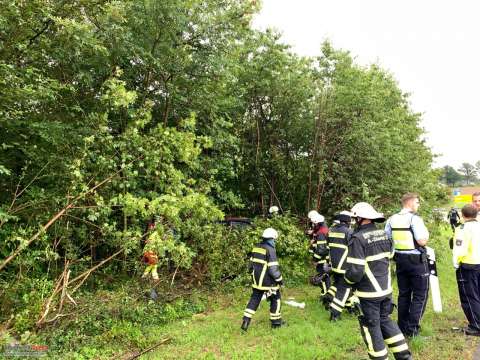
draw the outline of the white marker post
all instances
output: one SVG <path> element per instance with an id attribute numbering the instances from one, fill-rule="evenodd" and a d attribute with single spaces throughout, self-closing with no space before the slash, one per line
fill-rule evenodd
<path id="1" fill-rule="evenodd" d="M 429 278 L 431 293 L 433 309 L 436 313 L 442 313 L 442 306 L 440 290 L 439 284 L 439 280 L 437 274 L 435 254 L 434 248 L 426 247 L 427 254 L 428 260 L 428 266 L 430 274 Z"/>

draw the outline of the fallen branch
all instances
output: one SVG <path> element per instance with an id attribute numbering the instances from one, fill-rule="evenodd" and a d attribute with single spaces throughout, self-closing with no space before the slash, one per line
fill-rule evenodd
<path id="1" fill-rule="evenodd" d="M 45 305 L 45 309 L 42 315 L 38 321 L 36 322 L 36 326 L 39 327 L 45 323 L 45 319 L 48 314 L 49 313 L 51 304 L 56 294 L 60 291 L 60 287 L 66 274 L 68 267 L 68 263 L 67 263 L 64 269 L 64 270 L 58 279 L 54 290 L 51 295 L 47 301 Z"/>
<path id="2" fill-rule="evenodd" d="M 71 312 L 73 313 L 61 314 L 59 313 L 55 315 L 52 319 L 46 320 L 45 319 L 44 324 L 49 324 L 56 321 L 58 319 L 62 317 L 70 316 L 76 314 L 75 312 Z"/>
<path id="3" fill-rule="evenodd" d="M 176 276 L 177 272 L 179 268 L 179 266 L 177 266 L 173 275 L 172 278 L 170 285 L 170 287 L 172 287 Z"/>
<path id="4" fill-rule="evenodd" d="M 129 357 L 124 360 L 133 360 L 138 358 L 143 355 L 147 353 L 172 340 L 172 338 L 166 338 L 164 339 L 158 343 L 146 349 L 139 353 Z M 116 358 L 118 357 L 113 357 Z"/>
<path id="5" fill-rule="evenodd" d="M 52 322 L 58 318 L 64 316 L 68 316 L 60 314 L 60 312 L 63 308 L 63 305 L 66 297 L 72 304 L 76 305 L 76 303 L 72 297 L 68 292 L 68 287 L 77 281 L 82 280 L 75 287 L 71 292 L 72 294 L 84 283 L 91 273 L 110 260 L 122 253 L 125 249 L 121 249 L 106 259 L 105 259 L 95 266 L 76 277 L 72 280 L 69 280 L 70 272 L 69 268 L 69 263 L 67 262 L 63 272 L 57 281 L 57 283 L 54 290 L 46 303 L 44 312 L 40 319 L 37 321 L 36 326 L 39 327 L 46 323 Z M 62 293 L 60 298 L 60 302 L 59 309 L 57 315 L 53 319 L 47 320 L 45 319 L 50 311 L 51 304 L 56 295 L 61 292 Z M 63 286 L 59 286 L 62 284 L 63 282 Z"/>
<path id="6" fill-rule="evenodd" d="M 81 279 L 80 283 L 70 292 L 74 293 L 86 280 L 90 274 L 105 263 L 122 253 L 126 249 L 121 249 L 106 259 L 105 259 L 98 264 L 78 276 L 72 280 L 68 282 L 68 286 L 72 285 L 75 282 Z"/>
<path id="7" fill-rule="evenodd" d="M 109 177 L 105 179 L 95 186 L 91 188 L 86 192 L 81 194 L 76 197 L 70 202 L 61 210 L 56 214 L 34 235 L 30 239 L 24 243 L 19 245 L 14 252 L 5 259 L 0 265 L 0 271 L 8 265 L 21 251 L 27 247 L 38 238 L 41 234 L 45 233 L 52 224 L 53 224 L 60 218 L 69 210 L 73 207 L 76 202 L 88 194 L 93 192 L 97 189 L 110 181 L 123 171 L 123 168 L 122 168 Z M 140 157 L 131 162 L 137 161 L 142 157 Z"/>
<path id="8" fill-rule="evenodd" d="M 67 288 L 71 271 L 69 269 L 63 279 L 62 293 L 61 295 L 59 308 L 58 313 L 59 313 L 62 311 L 64 302 L 67 292 Z"/>

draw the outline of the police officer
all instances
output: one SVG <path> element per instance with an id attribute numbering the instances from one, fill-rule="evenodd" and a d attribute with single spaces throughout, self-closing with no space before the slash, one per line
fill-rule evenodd
<path id="1" fill-rule="evenodd" d="M 384 230 L 377 229 L 375 223 L 385 221 L 383 214 L 378 213 L 370 204 L 362 202 L 355 205 L 351 211 L 358 227 L 353 231 L 349 244 L 345 280 L 356 290 L 356 294 L 360 300 L 361 315 L 359 316 L 360 330 L 368 349 L 370 359 L 388 359 L 386 343 L 396 359 L 412 359 L 407 343 L 397 324 L 390 319 L 390 315 L 393 311 L 390 260 L 393 255 L 393 243 Z"/>
<path id="2" fill-rule="evenodd" d="M 403 208 L 400 212 L 389 218 L 385 227 L 385 231 L 393 239 L 395 246 L 395 255 L 397 279 L 399 292 L 398 297 L 398 324 L 403 333 L 408 337 L 417 336 L 420 329 L 420 321 L 426 306 L 429 287 L 429 270 L 425 247 L 429 237 L 429 233 L 422 220 L 416 213 L 420 204 L 418 194 L 412 193 L 407 193 L 402 197 L 401 201 Z"/>
<path id="3" fill-rule="evenodd" d="M 456 229 L 454 240 L 453 257 L 453 264 L 456 270 L 456 275 L 461 305 L 469 323 L 465 331 L 466 335 L 480 336 L 480 291 L 479 287 L 480 281 L 480 223 L 476 219 L 478 211 L 471 203 L 462 207 L 462 215 L 465 222 Z"/>
<path id="4" fill-rule="evenodd" d="M 452 230 L 455 231 L 455 228 L 459 225 L 460 219 L 460 217 L 456 208 L 454 207 L 453 206 L 449 212 L 447 217 L 450 223 Z"/>
<path id="5" fill-rule="evenodd" d="M 265 294 L 270 303 L 270 319 L 272 328 L 277 328 L 282 325 L 281 312 L 281 303 L 280 286 L 284 283 L 280 271 L 275 248 L 275 241 L 278 237 L 277 231 L 272 228 L 266 228 L 262 235 L 262 241 L 254 247 L 251 253 L 250 264 L 250 269 L 252 277 L 252 294 L 244 312 L 243 321 L 241 327 L 242 330 L 246 331 L 250 323 L 252 317 L 255 313 L 261 301 L 263 295 Z"/>
<path id="6" fill-rule="evenodd" d="M 327 241 L 328 227 L 324 224 L 325 219 L 323 215 L 317 214 L 312 216 L 311 220 L 313 224 L 313 241 L 310 250 L 313 256 L 313 260 L 315 264 L 320 287 L 320 296 L 324 303 L 329 300 L 325 296 L 330 286 L 329 265 L 329 251 Z"/>
<path id="7" fill-rule="evenodd" d="M 477 217 L 477 221 L 480 221 L 480 192 L 476 192 L 472 194 L 472 205 L 477 209 L 478 213 Z"/>
<path id="8" fill-rule="evenodd" d="M 350 225 L 351 219 L 350 212 L 346 211 L 342 211 L 334 216 L 334 225 L 329 229 L 328 238 L 327 237 L 330 254 L 330 258 L 333 283 L 330 287 L 326 296 L 330 302 L 329 306 L 331 315 L 329 320 L 334 321 L 338 320 L 351 294 L 351 286 L 346 282 L 344 278 L 346 261 L 348 252 L 348 243 L 351 233 Z"/>

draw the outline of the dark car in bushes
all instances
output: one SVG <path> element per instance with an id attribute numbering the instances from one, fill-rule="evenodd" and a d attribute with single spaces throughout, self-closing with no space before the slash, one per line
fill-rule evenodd
<path id="1" fill-rule="evenodd" d="M 220 223 L 224 225 L 229 227 L 242 229 L 247 228 L 253 226 L 253 222 L 251 219 L 243 217 L 226 217 L 225 219 L 219 222 Z"/>

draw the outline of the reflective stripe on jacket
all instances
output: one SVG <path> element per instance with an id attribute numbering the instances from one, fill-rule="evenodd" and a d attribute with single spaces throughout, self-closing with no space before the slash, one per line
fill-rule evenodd
<path id="1" fill-rule="evenodd" d="M 312 252 L 314 262 L 318 264 L 326 263 L 329 258 L 329 253 L 326 234 L 328 233 L 328 229 L 325 225 L 315 226 L 313 236 L 313 241 L 310 250 L 311 254 Z"/>
<path id="2" fill-rule="evenodd" d="M 342 223 L 334 226 L 330 230 L 328 236 L 328 244 L 330 255 L 330 260 L 332 268 L 332 271 L 341 274 L 345 274 L 345 266 L 348 253 L 348 242 L 351 234 L 351 230 L 349 229 L 348 225 Z"/>
<path id="3" fill-rule="evenodd" d="M 370 224 L 362 225 L 353 232 L 349 245 L 345 277 L 346 282 L 353 285 L 356 290 L 355 294 L 361 298 L 380 298 L 388 295 L 392 293 L 390 266 L 390 260 L 394 255 L 393 243 L 384 230 L 377 230 L 375 224 Z"/>
<path id="4" fill-rule="evenodd" d="M 276 254 L 275 248 L 265 242 L 261 242 L 254 247 L 251 253 L 250 263 L 250 267 L 252 278 L 252 287 L 261 290 L 279 289 L 279 284 L 282 280 L 282 276 L 280 272 L 279 265 Z"/>

